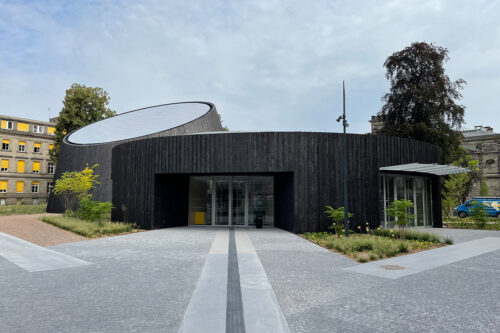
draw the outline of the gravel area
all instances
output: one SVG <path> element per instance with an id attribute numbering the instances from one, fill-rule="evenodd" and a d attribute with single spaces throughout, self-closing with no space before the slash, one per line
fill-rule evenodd
<path id="1" fill-rule="evenodd" d="M 49 215 L 60 215 L 58 214 L 47 214 L 18 215 L 4 216 L 0 216 L 0 232 L 2 232 L 17 237 L 41 246 L 49 246 L 85 240 L 87 240 L 87 238 L 56 227 L 39 220 L 42 216 Z"/>

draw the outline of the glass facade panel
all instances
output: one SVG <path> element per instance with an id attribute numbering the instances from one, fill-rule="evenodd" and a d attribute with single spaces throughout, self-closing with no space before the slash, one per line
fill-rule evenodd
<path id="1" fill-rule="evenodd" d="M 192 177 L 190 180 L 189 199 L 189 208 L 188 225 L 212 225 L 212 193 L 213 181 L 209 179 L 197 178 Z"/>
<path id="2" fill-rule="evenodd" d="M 432 225 L 432 200 L 431 181 L 429 177 L 413 176 L 407 176 L 383 174 L 382 179 L 383 205 L 382 210 L 383 223 L 380 224 L 388 228 L 395 226 L 392 220 L 385 212 L 391 202 L 404 199 L 412 201 L 415 207 L 409 209 L 408 213 L 415 216 L 413 222 L 409 226 L 425 226 Z"/>
<path id="3" fill-rule="evenodd" d="M 249 181 L 249 204 L 248 225 L 255 225 L 255 220 L 258 216 L 262 216 L 263 225 L 273 225 L 274 221 L 274 207 L 273 186 L 272 177 L 265 177 Z"/>
<path id="4" fill-rule="evenodd" d="M 246 182 L 241 180 L 233 180 L 232 183 L 232 225 L 245 225 L 245 188 Z"/>
<path id="5" fill-rule="evenodd" d="M 191 177 L 189 191 L 189 225 L 255 225 L 255 217 L 262 216 L 263 225 L 273 226 L 274 222 L 274 206 L 273 177 L 265 176 L 209 176 L 205 177 Z"/>
<path id="6" fill-rule="evenodd" d="M 215 180 L 216 202 L 216 208 L 215 225 L 229 225 L 229 186 L 230 182 L 226 180 Z"/>

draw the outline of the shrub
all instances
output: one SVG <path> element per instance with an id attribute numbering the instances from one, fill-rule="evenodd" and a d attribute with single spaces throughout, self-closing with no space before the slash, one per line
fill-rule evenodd
<path id="1" fill-rule="evenodd" d="M 78 217 L 84 220 L 91 221 L 95 221 L 99 222 L 103 220 L 103 215 L 109 213 L 113 207 L 111 202 L 104 202 L 94 201 L 88 198 L 82 198 L 79 204 L 79 208 L 77 214 Z"/>
<path id="2" fill-rule="evenodd" d="M 328 217 L 334 221 L 332 225 L 328 229 L 334 230 L 336 235 L 339 236 L 343 233 L 344 228 L 344 224 L 345 214 L 344 207 L 340 207 L 336 209 L 335 209 L 331 206 L 326 206 L 326 208 L 325 212 L 328 216 Z M 353 215 L 354 214 L 348 213 L 348 218 L 352 217 Z"/>
<path id="3" fill-rule="evenodd" d="M 53 191 L 55 195 L 63 197 L 65 212 L 68 215 L 72 215 L 75 203 L 80 199 L 92 197 L 88 192 L 99 182 L 97 181 L 98 175 L 94 173 L 94 169 L 99 165 L 97 164 L 91 167 L 86 166 L 86 168 L 80 171 L 67 171 L 62 174 L 61 178 L 57 179 Z"/>
<path id="4" fill-rule="evenodd" d="M 478 204 L 473 206 L 470 210 L 470 212 L 471 216 L 479 229 L 481 229 L 485 228 L 487 220 L 487 212 L 485 207 L 481 204 Z"/>
<path id="5" fill-rule="evenodd" d="M 404 228 L 410 224 L 414 216 L 408 213 L 409 209 L 414 207 L 413 203 L 409 200 L 396 200 L 391 202 L 389 206 L 386 210 L 387 215 L 395 219 L 394 224 L 398 226 L 401 232 L 399 233 L 401 239 L 405 239 L 405 235 Z"/>

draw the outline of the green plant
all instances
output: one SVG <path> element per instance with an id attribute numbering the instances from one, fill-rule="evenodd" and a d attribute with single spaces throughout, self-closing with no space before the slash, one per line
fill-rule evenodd
<path id="1" fill-rule="evenodd" d="M 98 227 L 102 229 L 103 223 L 103 215 L 109 213 L 113 207 L 111 202 L 104 202 L 94 201 L 87 197 L 83 197 L 80 201 L 78 210 L 77 215 L 81 219 L 89 221 L 94 221 L 98 223 Z"/>
<path id="2" fill-rule="evenodd" d="M 30 205 L 28 205 L 17 203 L 14 205 L 10 205 L 0 206 L 0 216 L 12 215 L 33 214 L 40 214 L 45 212 L 46 208 L 46 204 Z"/>
<path id="3" fill-rule="evenodd" d="M 414 218 L 414 215 L 408 213 L 409 209 L 413 207 L 413 203 L 409 200 L 396 200 L 391 202 L 389 206 L 386 210 L 387 215 L 395 219 L 394 224 L 398 226 L 400 230 L 400 235 L 401 239 L 405 239 L 405 235 L 404 228 L 409 225 Z"/>
<path id="4" fill-rule="evenodd" d="M 65 213 L 68 215 L 72 215 L 75 203 L 85 197 L 90 198 L 91 196 L 88 192 L 99 182 L 97 181 L 98 175 L 94 173 L 94 169 L 99 165 L 96 164 L 90 168 L 87 164 L 86 168 L 80 171 L 67 171 L 62 174 L 61 178 L 57 179 L 53 190 L 54 194 L 62 197 L 64 201 Z"/>
<path id="5" fill-rule="evenodd" d="M 475 205 L 469 210 L 471 216 L 479 229 L 481 229 L 485 228 L 487 221 L 487 212 L 485 206 L 480 203 L 479 203 Z"/>
<path id="6" fill-rule="evenodd" d="M 334 230 L 336 235 L 339 237 L 343 233 L 344 227 L 344 220 L 345 216 L 344 207 L 340 207 L 336 209 L 331 206 L 326 206 L 326 208 L 325 213 L 329 216 L 327 217 L 331 219 L 335 222 L 329 227 L 329 229 Z M 348 218 L 349 218 L 353 216 L 353 214 L 349 213 L 347 214 Z"/>
<path id="7" fill-rule="evenodd" d="M 133 231 L 135 226 L 129 223 L 115 222 L 104 222 L 100 227 L 97 222 L 87 221 L 72 217 L 64 216 L 44 216 L 41 220 L 45 222 L 61 228 L 89 238 L 102 236 L 103 235 L 108 235 L 119 234 Z"/>
<path id="8" fill-rule="evenodd" d="M 489 194 L 489 187 L 485 179 L 482 179 L 480 185 L 480 196 L 488 196 Z"/>

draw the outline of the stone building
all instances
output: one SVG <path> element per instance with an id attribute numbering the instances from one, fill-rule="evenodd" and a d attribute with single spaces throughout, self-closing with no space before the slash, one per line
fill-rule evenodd
<path id="1" fill-rule="evenodd" d="M 49 151 L 53 148 L 55 136 L 55 123 L 0 115 L 0 138 L 1 142 L 0 153 L 0 205 L 45 203 L 53 186 L 53 177 L 55 170 L 55 165 L 50 159 Z"/>
<path id="2" fill-rule="evenodd" d="M 488 196 L 500 197 L 500 133 L 494 133 L 492 127 L 479 125 L 474 127 L 474 129 L 462 131 L 463 137 L 463 145 L 470 153 L 474 159 L 479 161 L 479 166 L 483 172 L 484 180 L 488 186 L 489 190 Z M 379 116 L 372 116 L 369 121 L 371 125 L 371 134 L 377 134 L 379 130 L 383 127 L 383 123 Z M 476 197 L 480 195 L 480 182 L 474 183 L 469 197 Z"/>
<path id="3" fill-rule="evenodd" d="M 489 190 L 489 196 L 500 197 L 500 167 L 499 163 L 500 159 L 500 133 L 494 133 L 492 128 L 488 126 L 475 126 L 475 128 L 471 130 L 465 130 L 462 132 L 464 137 L 463 142 L 464 147 L 468 149 L 474 159 L 479 160 L 479 166 L 483 171 L 483 175 Z M 471 196 L 478 196 L 480 193 L 480 184 L 478 183 L 473 186 L 471 193 Z"/>

